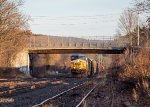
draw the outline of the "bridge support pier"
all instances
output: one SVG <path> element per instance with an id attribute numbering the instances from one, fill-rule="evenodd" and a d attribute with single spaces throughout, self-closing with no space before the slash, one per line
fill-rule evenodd
<path id="1" fill-rule="evenodd" d="M 30 53 L 28 55 L 28 70 L 30 75 L 34 74 L 33 73 L 33 55 L 34 54 Z"/>
<path id="2" fill-rule="evenodd" d="M 30 74 L 30 61 L 29 54 L 27 54 L 27 70 L 25 70 L 29 73 L 27 74 Z"/>

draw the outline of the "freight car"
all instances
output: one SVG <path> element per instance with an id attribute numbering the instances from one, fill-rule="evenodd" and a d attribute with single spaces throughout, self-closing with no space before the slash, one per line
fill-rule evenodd
<path id="1" fill-rule="evenodd" d="M 97 64 L 95 60 L 92 60 L 85 56 L 86 55 L 79 54 L 75 54 L 71 56 L 71 72 L 73 76 L 81 77 L 85 77 L 95 75 L 97 72 Z"/>

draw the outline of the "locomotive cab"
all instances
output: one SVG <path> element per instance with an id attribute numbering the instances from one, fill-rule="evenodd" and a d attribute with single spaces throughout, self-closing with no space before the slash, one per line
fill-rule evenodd
<path id="1" fill-rule="evenodd" d="M 87 66 L 86 61 L 87 63 L 86 59 L 87 60 L 86 56 L 82 55 L 72 55 L 71 58 L 71 72 L 74 74 L 78 74 L 86 72 L 86 68 Z"/>
<path id="2" fill-rule="evenodd" d="M 71 71 L 72 75 L 81 75 L 82 77 L 85 76 L 83 77 L 87 76 L 85 77 L 95 75 L 97 70 L 96 69 L 97 64 L 96 61 L 88 58 L 84 55 L 80 54 L 75 54 L 71 56 Z"/>

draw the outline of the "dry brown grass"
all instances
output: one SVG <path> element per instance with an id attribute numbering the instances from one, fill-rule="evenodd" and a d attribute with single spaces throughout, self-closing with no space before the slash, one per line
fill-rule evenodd
<path id="1" fill-rule="evenodd" d="M 144 48 L 146 49 L 141 49 L 136 52 L 138 53 L 133 53 L 133 55 L 130 60 L 131 61 L 130 64 L 128 63 L 125 64 L 124 70 L 123 74 L 119 75 L 123 78 L 132 78 L 137 79 L 146 78 L 150 78 L 150 49 L 148 49 Z"/>
<path id="2" fill-rule="evenodd" d="M 6 98 L 0 97 L 0 103 L 10 103 L 14 102 L 14 99 L 12 98 Z"/>
<path id="3" fill-rule="evenodd" d="M 27 86 L 32 85 L 31 88 L 32 89 L 36 88 L 35 87 L 35 84 L 44 84 L 48 83 L 48 80 L 43 80 L 45 81 L 39 81 L 35 82 L 31 81 L 16 81 L 4 82 L 0 82 L 0 87 L 4 87 L 3 86 L 11 88 L 15 88 L 21 86 Z"/>
<path id="4" fill-rule="evenodd" d="M 12 81 L 8 82 L 2 82 L 1 81 L 0 86 L 10 87 L 8 88 L 14 88 L 18 86 L 20 86 L 31 85 L 33 83 L 31 82 L 27 82 L 15 81 Z"/>
<path id="5" fill-rule="evenodd" d="M 111 79 L 116 81 L 120 84 L 115 87 L 121 92 L 125 90 L 132 94 L 129 94 L 128 97 L 132 97 L 133 102 L 136 102 L 132 104 L 136 104 L 139 105 L 142 107 L 146 105 L 150 105 L 150 49 L 148 48 L 142 48 L 140 49 L 136 49 L 130 53 L 129 51 L 124 54 L 126 55 L 123 55 L 113 56 L 113 60 L 114 60 L 111 68 L 111 72 L 108 73 L 107 77 L 111 78 Z"/>
<path id="6" fill-rule="evenodd" d="M 34 85 L 32 86 L 31 87 L 32 90 L 36 89 L 36 86 Z"/>

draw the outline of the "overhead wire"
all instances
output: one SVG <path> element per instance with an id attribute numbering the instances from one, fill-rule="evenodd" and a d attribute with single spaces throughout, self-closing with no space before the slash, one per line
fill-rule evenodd
<path id="1" fill-rule="evenodd" d="M 69 26 L 80 25 L 94 24 L 101 23 L 108 23 L 116 21 L 117 17 L 118 18 L 116 14 L 109 14 L 103 15 L 105 14 L 98 15 L 99 14 L 95 15 L 86 15 L 82 16 L 84 15 L 80 16 L 67 16 L 59 17 L 43 16 L 31 16 L 32 19 L 36 21 L 39 20 L 50 22 L 51 21 L 56 21 L 54 25 L 63 25 L 61 26 L 71 25 Z M 51 24 L 47 23 L 39 23 L 41 24 L 37 23 L 39 24 L 35 23 L 37 24 L 31 24 L 35 26 L 36 25 L 53 25 L 51 22 Z M 63 23 L 60 21 L 67 21 L 69 22 L 70 23 Z M 75 22 L 70 22 L 69 21 L 73 21 Z M 85 21 L 82 21 L 83 20 Z"/>

